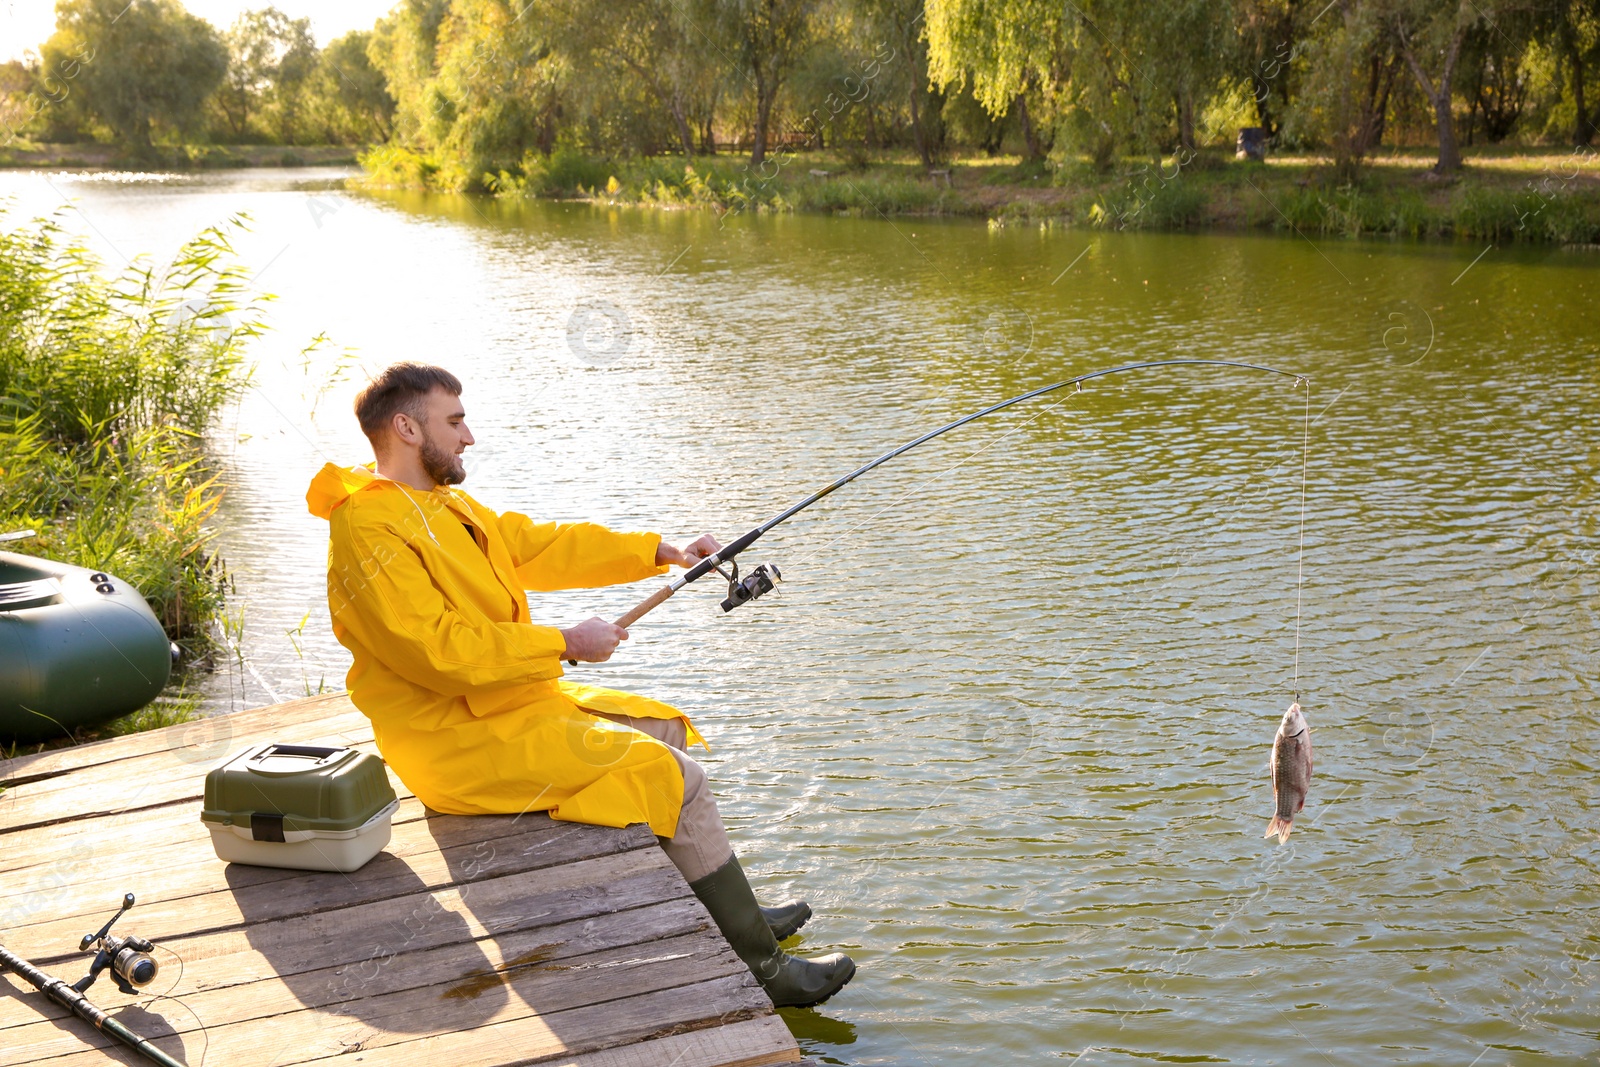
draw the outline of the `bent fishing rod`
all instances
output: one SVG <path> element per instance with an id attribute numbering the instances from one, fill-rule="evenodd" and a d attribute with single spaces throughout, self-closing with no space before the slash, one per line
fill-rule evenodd
<path id="1" fill-rule="evenodd" d="M 1260 371 L 1294 379 L 1296 385 L 1310 380 L 1306 375 L 1261 365 L 1227 360 L 1184 359 L 1140 362 L 1096 370 L 1026 392 L 984 408 L 924 434 L 889 451 L 841 477 L 734 540 L 714 554 L 707 556 L 616 620 L 616 625 L 625 629 L 686 586 L 714 570 L 729 581 L 729 597 L 721 604 L 725 613 L 770 591 L 781 576 L 776 566 L 760 565 L 741 580 L 735 558 L 770 530 L 864 474 L 914 448 L 980 418 L 1043 395 L 1096 378 L 1136 370 L 1176 366 L 1221 366 Z M 731 572 L 721 565 L 730 564 Z"/>

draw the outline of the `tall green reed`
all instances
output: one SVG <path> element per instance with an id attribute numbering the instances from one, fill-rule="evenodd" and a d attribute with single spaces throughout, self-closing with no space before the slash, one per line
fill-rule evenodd
<path id="1" fill-rule="evenodd" d="M 0 529 L 37 528 L 40 537 L 18 546 L 29 552 L 116 573 L 140 589 L 173 640 L 193 659 L 210 654 L 212 623 L 222 609 L 227 579 L 225 566 L 212 547 L 211 520 L 223 490 L 207 463 L 203 437 L 217 416 L 248 385 L 245 346 L 263 331 L 262 296 L 252 293 L 247 272 L 235 259 L 230 237 L 248 223 L 242 216 L 203 231 L 161 267 L 141 259 L 117 274 L 106 274 L 90 250 L 63 227 L 60 215 L 18 222 L 0 205 Z"/>

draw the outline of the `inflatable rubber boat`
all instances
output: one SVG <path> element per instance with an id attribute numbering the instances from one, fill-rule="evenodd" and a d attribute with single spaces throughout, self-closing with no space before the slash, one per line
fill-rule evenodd
<path id="1" fill-rule="evenodd" d="M 140 709 L 157 697 L 169 679 L 174 650 L 157 618 L 137 590 L 111 574 L 15 553 L 0 552 L 0 742 L 31 742 L 67 737 L 78 727 L 101 723 Z"/>

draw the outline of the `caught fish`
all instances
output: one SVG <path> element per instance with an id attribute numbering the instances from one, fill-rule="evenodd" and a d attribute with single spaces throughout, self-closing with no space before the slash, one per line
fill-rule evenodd
<path id="1" fill-rule="evenodd" d="M 1263 836 L 1270 837 L 1277 833 L 1280 844 L 1285 843 L 1291 834 L 1295 814 L 1304 809 L 1312 772 L 1312 751 L 1308 724 L 1299 704 L 1295 701 L 1286 711 L 1279 726 L 1273 743 L 1269 766 L 1274 789 L 1276 811 Z"/>

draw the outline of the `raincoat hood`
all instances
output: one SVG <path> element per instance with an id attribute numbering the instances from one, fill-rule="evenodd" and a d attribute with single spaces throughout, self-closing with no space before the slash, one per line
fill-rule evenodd
<path id="1" fill-rule="evenodd" d="M 387 479 L 375 473 L 375 464 L 352 467 L 340 467 L 330 462 L 325 464 L 313 478 L 307 491 L 306 499 L 310 513 L 322 519 L 329 519 L 333 511 L 354 493 Z"/>

